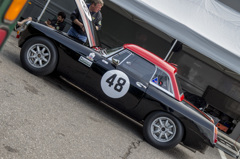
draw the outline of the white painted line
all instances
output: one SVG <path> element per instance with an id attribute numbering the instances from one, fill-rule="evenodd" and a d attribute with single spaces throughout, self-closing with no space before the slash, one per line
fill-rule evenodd
<path id="1" fill-rule="evenodd" d="M 222 150 L 218 149 L 219 153 L 221 157 L 221 159 L 227 159 L 224 152 Z"/>

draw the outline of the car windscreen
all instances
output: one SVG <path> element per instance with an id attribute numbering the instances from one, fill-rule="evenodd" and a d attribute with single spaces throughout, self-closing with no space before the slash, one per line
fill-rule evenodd
<path id="1" fill-rule="evenodd" d="M 154 65 L 148 61 L 131 51 L 127 49 L 124 49 L 120 51 L 112 56 L 108 58 L 111 62 L 113 60 L 111 59 L 117 60 L 119 64 L 118 64 L 117 68 L 123 70 L 124 70 L 124 72 L 135 77 L 145 81 L 145 82 L 149 82 L 150 79 L 155 71 L 155 65 Z"/>
<path id="2" fill-rule="evenodd" d="M 101 50 L 103 55 L 107 57 L 109 57 L 124 49 L 123 47 L 118 47 L 114 48 L 108 48 Z"/>

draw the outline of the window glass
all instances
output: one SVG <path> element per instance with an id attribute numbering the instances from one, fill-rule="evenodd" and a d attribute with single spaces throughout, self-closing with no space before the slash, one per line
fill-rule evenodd
<path id="1" fill-rule="evenodd" d="M 125 49 L 126 50 L 123 50 L 116 54 L 108 58 L 111 62 L 112 60 L 112 58 L 119 61 L 119 65 L 122 61 L 123 63 L 124 58 L 125 60 L 127 56 L 128 57 L 131 53 L 130 51 Z"/>
<path id="2" fill-rule="evenodd" d="M 149 82 L 155 70 L 155 65 L 154 65 L 146 60 L 137 55 L 133 53 L 131 53 L 127 58 L 120 63 L 120 67 L 122 68 L 127 72 L 133 75 L 134 76 L 143 80 Z"/>
<path id="3" fill-rule="evenodd" d="M 128 49 L 124 49 L 118 53 L 108 58 L 111 62 L 113 58 L 114 59 L 119 61 L 117 68 L 122 70 L 126 73 L 128 73 L 135 77 L 146 81 L 149 82 L 155 70 L 155 65 L 142 58 L 129 50 Z"/>
<path id="4" fill-rule="evenodd" d="M 103 50 L 101 50 L 103 55 L 104 55 L 108 57 L 112 55 L 112 54 L 116 54 L 115 53 L 120 51 L 123 50 L 123 47 L 119 47 L 115 48 L 107 48 Z"/>
<path id="5" fill-rule="evenodd" d="M 131 53 L 131 52 L 127 50 L 123 50 L 125 51 L 122 51 L 114 56 L 112 57 L 115 59 L 119 60 L 119 64 L 123 62 L 124 60 L 124 58 L 125 60 L 127 56 L 128 57 Z"/>
<path id="6" fill-rule="evenodd" d="M 171 80 L 168 74 L 164 71 L 158 68 L 157 71 L 153 77 L 151 82 L 158 87 L 159 87 L 168 93 L 173 94 L 173 92 Z"/>

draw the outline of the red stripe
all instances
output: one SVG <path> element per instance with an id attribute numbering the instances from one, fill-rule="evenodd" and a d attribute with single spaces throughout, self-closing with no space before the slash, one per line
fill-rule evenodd
<path id="1" fill-rule="evenodd" d="M 182 99 L 189 104 L 189 105 L 193 107 L 206 117 L 207 119 L 213 123 L 214 123 L 209 117 L 195 106 L 191 103 L 185 99 Z"/>
<path id="2" fill-rule="evenodd" d="M 91 41 L 93 44 L 91 45 L 96 46 L 95 39 L 94 39 L 92 31 L 91 31 L 89 23 L 88 24 L 88 30 L 90 35 Z"/>

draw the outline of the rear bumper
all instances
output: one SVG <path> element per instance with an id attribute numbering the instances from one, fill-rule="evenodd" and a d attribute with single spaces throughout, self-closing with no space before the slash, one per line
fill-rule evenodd
<path id="1" fill-rule="evenodd" d="M 218 135 L 218 142 L 216 143 L 216 147 L 224 152 L 229 155 L 235 158 L 239 158 L 239 154 L 240 152 L 239 148 L 239 144 L 238 144 L 233 140 L 227 136 L 222 133 L 219 132 Z"/>

